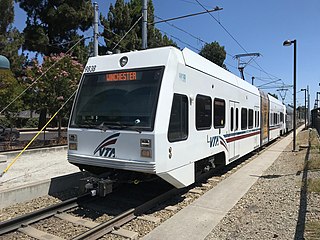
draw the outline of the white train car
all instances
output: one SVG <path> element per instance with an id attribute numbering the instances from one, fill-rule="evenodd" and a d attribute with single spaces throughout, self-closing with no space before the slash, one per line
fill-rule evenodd
<path id="1" fill-rule="evenodd" d="M 283 104 L 277 99 L 272 96 L 269 95 L 270 109 L 269 115 L 270 113 L 269 123 L 270 129 L 269 127 L 270 134 L 269 141 L 271 141 L 277 138 L 285 133 L 285 128 L 286 130 L 285 124 L 285 120 L 286 106 Z"/>
<path id="2" fill-rule="evenodd" d="M 279 101 L 261 92 L 253 86 L 188 49 L 181 51 L 172 47 L 164 47 L 120 54 L 94 57 L 89 59 L 82 77 L 74 104 L 68 130 L 69 139 L 68 162 L 94 173 L 109 171 L 125 173 L 136 172 L 156 175 L 178 188 L 184 187 L 194 183 L 196 175 L 219 164 L 227 164 L 263 145 L 279 136 L 284 125 L 283 115 L 286 110 Z M 278 115 L 273 123 L 274 114 Z"/>

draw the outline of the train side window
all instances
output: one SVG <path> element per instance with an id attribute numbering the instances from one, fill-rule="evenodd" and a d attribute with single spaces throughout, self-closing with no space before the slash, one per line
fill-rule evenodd
<path id="1" fill-rule="evenodd" d="M 239 110 L 237 107 L 236 110 L 235 118 L 236 118 L 235 130 L 238 130 L 239 126 Z"/>
<path id="2" fill-rule="evenodd" d="M 233 131 L 234 129 L 234 109 L 235 108 L 231 107 L 230 112 L 230 117 L 231 115 L 230 120 L 230 130 Z"/>
<path id="3" fill-rule="evenodd" d="M 188 97 L 184 95 L 178 94 L 174 94 L 170 118 L 168 133 L 168 138 L 169 142 L 173 142 L 180 141 L 187 139 L 188 135 Z"/>
<path id="4" fill-rule="evenodd" d="M 243 130 L 247 129 L 247 122 L 248 124 L 247 117 L 248 115 L 247 110 L 246 108 L 242 108 L 241 111 L 241 129 Z"/>
<path id="5" fill-rule="evenodd" d="M 260 125 L 260 111 L 257 112 L 257 118 L 258 116 L 257 120 L 258 119 L 257 123 L 257 127 L 261 126 Z"/>
<path id="6" fill-rule="evenodd" d="M 222 99 L 216 99 L 218 98 L 214 99 L 214 127 L 217 128 L 223 128 L 225 125 L 225 101 Z"/>
<path id="7" fill-rule="evenodd" d="M 255 111 L 255 122 L 254 126 L 257 127 L 258 127 L 258 111 Z"/>
<path id="8" fill-rule="evenodd" d="M 280 112 L 280 122 L 283 123 L 284 117 L 284 116 L 283 112 Z"/>
<path id="9" fill-rule="evenodd" d="M 251 109 L 249 109 L 249 114 L 248 127 L 249 129 L 253 128 L 253 120 L 254 122 L 253 117 L 253 110 Z"/>
<path id="10" fill-rule="evenodd" d="M 212 102 L 211 97 L 201 95 L 197 95 L 196 100 L 196 128 L 197 130 L 201 130 L 210 129 L 212 124 Z"/>

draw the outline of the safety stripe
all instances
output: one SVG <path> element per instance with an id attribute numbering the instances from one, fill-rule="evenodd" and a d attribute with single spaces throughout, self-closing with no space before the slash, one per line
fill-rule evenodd
<path id="1" fill-rule="evenodd" d="M 242 139 L 256 135 L 260 134 L 260 130 L 257 131 L 248 133 L 247 134 L 237 135 L 233 137 L 226 138 L 227 143 Z"/>

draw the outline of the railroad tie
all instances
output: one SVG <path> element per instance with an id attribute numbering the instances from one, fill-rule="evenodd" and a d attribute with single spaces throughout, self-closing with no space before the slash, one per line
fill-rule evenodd
<path id="1" fill-rule="evenodd" d="M 93 228 L 99 225 L 99 224 L 89 220 L 83 219 L 79 217 L 76 217 L 66 213 L 60 213 L 55 215 L 55 217 L 56 217 L 63 220 L 70 222 L 74 224 L 83 226 L 89 228 Z"/>
<path id="2" fill-rule="evenodd" d="M 28 226 L 20 228 L 17 230 L 31 237 L 35 238 L 39 240 L 49 240 L 47 239 L 54 240 L 64 240 L 64 239 L 54 235 L 50 234 L 46 232 L 42 231 L 30 226 Z"/>

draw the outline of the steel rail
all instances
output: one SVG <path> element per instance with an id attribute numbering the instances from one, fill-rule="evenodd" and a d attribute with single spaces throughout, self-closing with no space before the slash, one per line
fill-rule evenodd
<path id="1" fill-rule="evenodd" d="M 116 228 L 118 228 L 128 222 L 134 219 L 138 216 L 146 212 L 154 207 L 158 204 L 169 199 L 173 196 L 184 190 L 185 189 L 178 189 L 174 188 L 150 200 L 135 208 L 130 209 L 125 212 L 118 215 L 110 220 L 99 225 L 71 239 L 74 240 L 91 240 L 98 239 L 106 234 L 110 233 L 112 231 Z"/>
<path id="2" fill-rule="evenodd" d="M 60 212 L 62 212 L 79 206 L 79 203 L 89 199 L 90 195 L 92 194 L 86 194 L 79 197 L 72 198 L 57 204 L 41 209 L 35 211 L 15 218 L 5 221 L 0 223 L 0 236 L 6 233 L 8 233 L 16 230 L 24 226 L 29 225 L 36 222 L 52 216 Z"/>

